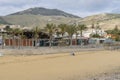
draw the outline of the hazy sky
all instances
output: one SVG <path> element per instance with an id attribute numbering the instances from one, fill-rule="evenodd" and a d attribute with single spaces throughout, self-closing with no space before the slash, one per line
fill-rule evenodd
<path id="1" fill-rule="evenodd" d="M 41 7 L 52 8 L 50 9 L 56 8 L 64 11 L 67 12 L 80 16 L 82 16 L 82 17 L 94 14 L 103 13 L 109 12 L 117 10 L 120 10 L 119 7 L 120 9 L 120 0 L 0 0 L 0 15 L 5 15 L 19 11 L 27 9 L 33 7 Z"/>

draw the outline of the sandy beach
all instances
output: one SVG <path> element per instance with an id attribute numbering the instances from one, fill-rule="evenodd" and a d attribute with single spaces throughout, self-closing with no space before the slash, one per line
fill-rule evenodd
<path id="1" fill-rule="evenodd" d="M 110 73 L 115 70 L 119 68 L 120 68 L 120 51 L 87 51 L 85 52 L 77 52 L 75 56 L 72 56 L 68 53 L 63 53 L 47 55 L 40 55 L 22 56 L 14 56 L 6 55 L 2 57 L 0 57 L 0 80 L 89 80 L 87 79 L 93 80 L 95 76 L 99 76 L 101 74 Z M 105 80 L 103 79 L 97 79 L 100 80 Z M 109 78 L 108 80 L 110 80 Z M 113 80 L 112 78 L 111 80 Z"/>

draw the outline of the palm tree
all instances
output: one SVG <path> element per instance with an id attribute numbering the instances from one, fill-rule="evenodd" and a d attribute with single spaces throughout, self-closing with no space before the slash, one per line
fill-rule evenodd
<path id="1" fill-rule="evenodd" d="M 37 48 L 38 47 L 37 43 L 38 43 L 39 32 L 42 30 L 36 26 L 35 29 L 34 27 L 32 31 L 34 32 L 35 46 Z"/>
<path id="2" fill-rule="evenodd" d="M 75 43 L 77 46 L 77 38 L 79 34 L 78 31 L 78 27 L 75 23 L 74 28 L 75 26 L 75 31 L 76 39 Z"/>
<path id="3" fill-rule="evenodd" d="M 113 34 L 118 34 L 119 33 L 119 29 L 117 25 L 116 25 L 114 29 L 113 30 Z"/>
<path id="4" fill-rule="evenodd" d="M 14 49 L 15 47 L 15 39 L 14 41 L 15 37 L 15 29 L 11 28 L 11 31 L 8 32 L 11 33 L 12 39 L 12 45 L 11 45 Z"/>
<path id="5" fill-rule="evenodd" d="M 95 27 L 94 23 L 93 22 L 91 28 L 94 29 Z"/>
<path id="6" fill-rule="evenodd" d="M 67 24 L 62 24 L 58 25 L 59 30 L 60 28 L 60 33 L 62 34 L 62 38 L 63 37 L 66 31 Z"/>
<path id="7" fill-rule="evenodd" d="M 98 34 L 98 30 L 100 30 L 100 26 L 98 22 L 96 25 L 96 36 Z"/>
<path id="8" fill-rule="evenodd" d="M 64 43 L 64 38 L 63 40 L 64 36 L 64 35 L 66 31 L 67 24 L 59 24 L 58 26 L 60 34 L 62 35 L 61 43 L 59 43 L 63 45 Z"/>
<path id="9" fill-rule="evenodd" d="M 22 30 L 20 28 L 16 28 L 12 30 L 15 32 L 13 32 L 15 37 L 16 34 L 18 38 L 18 46 L 20 50 L 21 44 L 21 38 Z"/>
<path id="10" fill-rule="evenodd" d="M 46 24 L 45 31 L 47 31 L 48 34 L 50 38 L 49 39 L 49 45 L 51 48 L 52 44 L 52 39 L 53 35 L 55 32 L 56 25 L 52 23 L 50 24 Z"/>
<path id="11" fill-rule="evenodd" d="M 79 24 L 78 26 L 78 30 L 80 31 L 80 35 L 82 38 L 83 34 L 83 31 L 87 29 L 86 25 L 82 24 Z M 81 41 L 81 46 L 82 44 L 82 39 Z"/>
<path id="12" fill-rule="evenodd" d="M 7 26 L 3 29 L 6 30 L 6 31 L 9 35 L 12 31 L 12 28 L 9 27 L 11 26 Z"/>
<path id="13" fill-rule="evenodd" d="M 80 25 L 79 23 L 78 28 L 78 29 L 80 32 L 81 38 L 83 34 L 83 31 L 87 29 L 86 25 L 82 24 Z"/>
<path id="14" fill-rule="evenodd" d="M 93 33 L 93 31 L 95 28 L 94 22 L 91 27 L 92 31 L 92 35 Z"/>
<path id="15" fill-rule="evenodd" d="M 11 29 L 10 26 L 7 26 L 3 29 L 6 30 L 8 36 L 9 46 L 11 46 L 10 44 L 10 40 L 12 39 L 10 39 L 12 31 L 12 27 Z"/>
<path id="16" fill-rule="evenodd" d="M 95 33 L 92 33 L 90 36 L 94 38 L 100 38 L 102 36 L 97 32 L 101 30 L 101 35 L 102 33 L 102 31 L 98 22 L 95 27 L 93 23 L 92 25 L 92 29 L 95 29 Z"/>
<path id="17" fill-rule="evenodd" d="M 72 46 L 72 37 L 73 35 L 76 31 L 75 25 L 67 25 L 66 30 L 66 31 L 69 35 L 70 41 L 70 46 Z"/>

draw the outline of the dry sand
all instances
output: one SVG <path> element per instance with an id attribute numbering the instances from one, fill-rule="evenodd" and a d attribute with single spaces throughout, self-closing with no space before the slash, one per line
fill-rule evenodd
<path id="1" fill-rule="evenodd" d="M 83 80 L 83 79 L 98 75 L 102 73 L 106 73 L 111 71 L 120 67 L 120 52 L 118 51 L 93 51 L 89 52 L 82 52 L 76 53 L 76 56 L 71 56 L 67 53 L 63 54 L 55 54 L 47 55 L 29 56 L 8 56 L 0 57 L 0 80 Z"/>

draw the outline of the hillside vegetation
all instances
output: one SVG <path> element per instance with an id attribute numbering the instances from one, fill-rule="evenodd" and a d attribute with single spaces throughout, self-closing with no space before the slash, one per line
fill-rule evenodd
<path id="1" fill-rule="evenodd" d="M 52 23 L 56 24 L 65 23 L 70 24 L 70 23 L 78 21 L 80 18 L 75 18 L 60 16 L 48 16 L 34 15 L 28 15 L 24 14 L 26 15 L 12 15 L 4 17 L 3 17 L 5 21 L 9 22 L 9 23 L 23 26 L 34 27 L 38 26 L 43 28 L 43 26 L 44 28 L 47 23 Z"/>
<path id="2" fill-rule="evenodd" d="M 0 24 L 9 24 L 9 23 L 5 21 L 1 16 L 0 18 Z"/>

